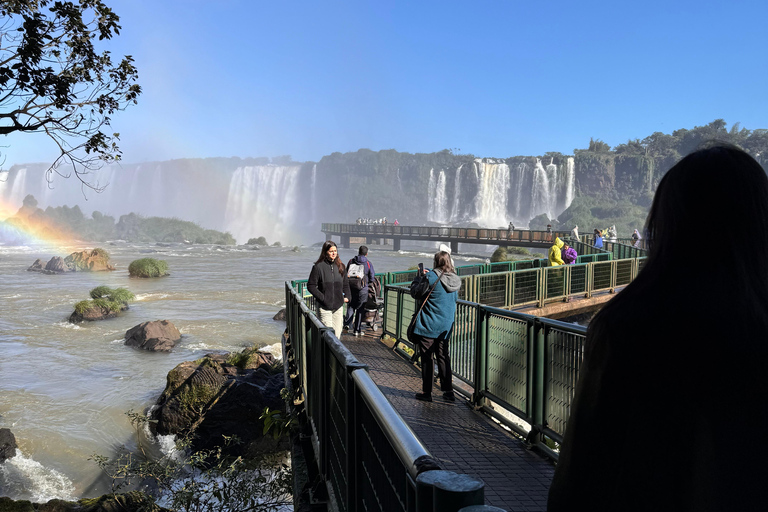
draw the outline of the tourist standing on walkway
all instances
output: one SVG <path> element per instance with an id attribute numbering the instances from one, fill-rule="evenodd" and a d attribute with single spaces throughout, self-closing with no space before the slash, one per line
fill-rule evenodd
<path id="1" fill-rule="evenodd" d="M 341 338 L 343 322 L 343 303 L 348 302 L 351 294 L 345 268 L 338 255 L 338 250 L 336 244 L 329 240 L 323 244 L 320 256 L 313 266 L 308 279 L 307 289 L 317 301 L 319 319 L 325 325 L 333 328 L 337 337 Z"/>
<path id="2" fill-rule="evenodd" d="M 364 306 L 368 299 L 369 286 L 375 281 L 375 273 L 372 264 L 367 258 L 368 250 L 367 246 L 359 246 L 358 255 L 349 260 L 347 267 L 347 275 L 351 294 L 344 323 L 344 327 L 348 329 L 352 329 L 355 336 L 362 336 L 362 322 L 364 314 Z"/>
<path id="3" fill-rule="evenodd" d="M 656 192 L 645 227 L 649 253 L 644 267 L 633 282 L 606 304 L 589 325 L 579 379 L 549 497 L 548 511 L 740 511 L 765 509 L 768 450 L 768 380 L 765 375 L 768 347 L 768 258 L 753 256 L 768 254 L 768 178 L 759 164 L 748 154 L 732 146 L 714 146 L 688 154 L 663 177 Z M 749 241 L 749 251 L 734 243 L 721 243 L 704 258 L 691 258 L 690 236 L 703 225 L 713 232 L 729 233 L 729 239 Z"/>
<path id="4" fill-rule="evenodd" d="M 415 398 L 424 401 L 432 401 L 432 394 L 434 370 L 433 353 L 437 361 L 441 390 L 445 399 L 449 401 L 456 401 L 452 383 L 452 373 L 449 352 L 449 343 L 455 319 L 456 303 L 461 280 L 456 274 L 449 253 L 440 250 L 434 257 L 432 270 L 425 270 L 424 274 L 418 275 L 411 285 L 410 293 L 416 300 L 417 310 L 423 304 L 417 316 L 413 329 L 414 339 L 410 340 L 415 344 L 421 355 L 422 392 L 416 394 Z"/>
<path id="5" fill-rule="evenodd" d="M 563 245 L 562 259 L 565 264 L 574 264 L 578 256 L 577 251 L 567 243 L 564 242 Z"/>
<path id="6" fill-rule="evenodd" d="M 599 248 L 603 248 L 603 239 L 601 231 L 599 229 L 595 229 L 594 232 L 594 247 Z"/>
<path id="7" fill-rule="evenodd" d="M 549 265 L 552 266 L 563 265 L 564 262 L 561 256 L 561 250 L 564 246 L 564 242 L 558 237 L 556 237 L 554 244 L 550 247 L 548 256 L 549 260 Z"/>

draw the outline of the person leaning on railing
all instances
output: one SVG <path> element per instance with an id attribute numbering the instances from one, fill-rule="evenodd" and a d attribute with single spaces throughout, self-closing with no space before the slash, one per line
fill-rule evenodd
<path id="1" fill-rule="evenodd" d="M 736 147 L 716 146 L 690 153 L 671 169 L 659 183 L 644 231 L 650 248 L 645 266 L 635 279 L 597 314 L 588 329 L 575 396 L 549 495 L 548 511 L 725 511 L 765 510 L 768 475 L 768 379 L 765 375 L 768 349 L 768 177 L 754 158 Z M 730 240 L 744 241 L 713 246 L 706 259 L 694 256 L 689 236 L 703 225 L 715 232 L 728 232 Z"/>

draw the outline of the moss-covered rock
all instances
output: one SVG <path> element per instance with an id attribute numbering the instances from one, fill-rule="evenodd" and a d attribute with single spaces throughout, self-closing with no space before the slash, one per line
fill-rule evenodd
<path id="1" fill-rule="evenodd" d="M 136 298 L 134 294 L 125 288 L 120 288 L 112 289 L 106 286 L 99 286 L 90 291 L 91 299 L 81 301 L 75 304 L 74 311 L 69 318 L 69 322 L 74 323 L 78 323 L 84 321 L 95 321 L 115 317 L 120 312 L 128 309 L 128 303 Z"/>
<path id="2" fill-rule="evenodd" d="M 129 274 L 132 277 L 148 278 L 165 276 L 169 275 L 167 262 L 163 260 L 159 260 L 152 258 L 143 258 L 132 262 L 131 262 L 128 268 Z"/>

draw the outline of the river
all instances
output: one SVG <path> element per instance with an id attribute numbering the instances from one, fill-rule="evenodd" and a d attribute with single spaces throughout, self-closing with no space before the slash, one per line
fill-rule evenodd
<path id="1" fill-rule="evenodd" d="M 164 388 L 167 372 L 182 361 L 193 360 L 211 351 L 236 351 L 250 345 L 267 346 L 278 344 L 286 323 L 271 319 L 284 304 L 284 280 L 306 277 L 320 250 L 316 247 L 251 249 L 240 246 L 181 245 L 163 246 L 116 241 L 98 244 L 76 243 L 11 247 L 0 246 L 0 428 L 12 429 L 20 449 L 17 456 L 0 465 L 0 496 L 43 502 L 54 498 L 71 499 L 101 495 L 108 490 L 96 464 L 87 459 L 94 454 L 110 456 L 121 446 L 133 447 L 134 435 L 126 411 L 143 411 L 153 404 Z M 89 290 L 100 285 L 129 288 L 138 298 L 127 311 L 112 319 L 75 325 L 67 322 L 75 303 L 88 297 Z M 115 272 L 48 274 L 25 271 L 38 258 L 46 260 L 96 246 L 108 249 Z M 172 321 L 182 333 L 182 340 L 171 353 L 151 353 L 123 345 L 125 331 L 141 322 L 161 319 Z M 406 269 L 420 262 L 430 264 L 432 248 L 396 252 L 373 247 L 369 255 L 378 273 Z M 170 276 L 154 279 L 131 279 L 126 271 L 130 262 L 143 256 L 167 260 Z M 485 256 L 476 257 L 456 256 L 456 265 L 485 261 Z M 357 252 L 342 248 L 339 254 L 345 262 Z"/>

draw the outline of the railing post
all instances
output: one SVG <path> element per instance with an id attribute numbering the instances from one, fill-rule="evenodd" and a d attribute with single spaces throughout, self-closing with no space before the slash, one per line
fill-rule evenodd
<path id="1" fill-rule="evenodd" d="M 533 381 L 532 386 L 533 390 L 532 405 L 532 427 L 530 432 L 526 441 L 534 445 L 539 443 L 539 437 L 542 430 L 546 425 L 545 420 L 545 330 L 545 326 L 539 318 L 533 319 L 533 341 Z"/>
<path id="2" fill-rule="evenodd" d="M 538 284 L 539 284 L 537 292 L 538 298 L 537 296 L 538 301 L 537 306 L 539 307 L 543 307 L 546 294 L 546 288 L 547 274 L 546 269 L 549 267 L 540 267 L 537 272 L 539 275 Z"/>
<path id="3" fill-rule="evenodd" d="M 347 428 L 346 437 L 347 461 L 346 459 L 347 493 L 346 498 L 347 502 L 346 510 L 350 511 L 357 510 L 358 477 L 357 428 L 359 424 L 357 420 L 357 411 L 355 405 L 357 401 L 357 388 L 351 374 L 357 370 L 367 371 L 368 366 L 358 362 L 346 365 L 346 380 L 347 384 L 346 395 Z"/>
<path id="4" fill-rule="evenodd" d="M 487 381 L 487 314 L 485 308 L 479 305 L 476 305 L 475 356 L 474 381 L 474 387 L 472 399 L 472 404 L 476 407 L 481 406 L 486 387 Z"/>

